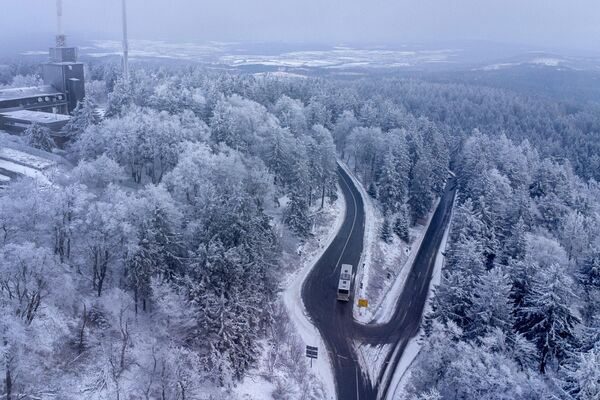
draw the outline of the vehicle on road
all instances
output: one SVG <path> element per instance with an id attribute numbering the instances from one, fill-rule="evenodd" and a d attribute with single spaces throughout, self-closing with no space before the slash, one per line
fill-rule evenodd
<path id="1" fill-rule="evenodd" d="M 352 281 L 352 274 L 353 266 L 349 264 L 342 264 L 337 294 L 337 300 L 346 301 L 350 301 L 350 293 Z"/>

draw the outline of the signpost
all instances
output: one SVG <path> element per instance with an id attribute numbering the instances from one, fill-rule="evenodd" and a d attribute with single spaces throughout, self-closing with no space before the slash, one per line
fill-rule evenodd
<path id="1" fill-rule="evenodd" d="M 368 306 L 368 300 L 363 298 L 362 298 L 358 300 L 358 307 L 365 308 L 369 307 Z"/>
<path id="2" fill-rule="evenodd" d="M 311 369 L 312 367 L 312 360 L 318 358 L 318 347 L 310 346 L 307 345 L 306 348 L 306 357 L 310 358 L 311 362 Z"/>

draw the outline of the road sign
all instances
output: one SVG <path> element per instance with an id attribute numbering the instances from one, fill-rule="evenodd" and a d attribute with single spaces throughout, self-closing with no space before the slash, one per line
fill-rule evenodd
<path id="1" fill-rule="evenodd" d="M 311 362 L 311 369 L 312 367 L 312 360 L 318 358 L 318 347 L 310 346 L 307 345 L 306 348 L 306 357 L 310 358 Z"/>
<path id="2" fill-rule="evenodd" d="M 368 308 L 368 300 L 362 298 L 358 300 L 358 307 Z"/>

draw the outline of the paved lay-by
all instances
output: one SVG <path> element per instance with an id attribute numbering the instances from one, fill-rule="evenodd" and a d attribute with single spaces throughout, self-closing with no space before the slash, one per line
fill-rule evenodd
<path id="1" fill-rule="evenodd" d="M 348 175 L 342 168 L 338 168 L 340 184 L 347 206 L 345 219 L 337 235 L 313 269 L 305 281 L 302 290 L 302 298 L 310 317 L 321 333 L 327 346 L 333 364 L 337 395 L 339 400 L 369 400 L 384 399 L 387 392 L 391 375 L 382 371 L 376 382 L 370 382 L 365 373 L 361 372 L 352 344 L 353 341 L 370 344 L 394 344 L 396 351 L 390 353 L 385 361 L 388 369 L 393 372 L 397 365 L 406 345 L 418 332 L 428 293 L 437 253 L 450 217 L 456 186 L 454 178 L 450 179 L 421 244 L 406 282 L 405 287 L 397 303 L 394 314 L 388 323 L 364 325 L 358 323 L 353 319 L 352 306 L 356 299 L 346 303 L 335 300 L 341 264 L 350 264 L 356 267 L 360 261 L 363 245 L 365 222 L 364 204 L 361 195 Z"/>

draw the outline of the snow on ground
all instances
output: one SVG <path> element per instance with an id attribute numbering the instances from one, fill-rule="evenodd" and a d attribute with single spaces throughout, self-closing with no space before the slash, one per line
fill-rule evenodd
<path id="1" fill-rule="evenodd" d="M 388 392 L 387 400 L 404 400 L 404 389 L 410 376 L 410 367 L 418 355 L 421 348 L 421 341 L 423 334 L 422 329 L 408 344 L 396 369 L 390 383 L 390 388 Z M 424 315 L 430 311 L 431 301 L 434 295 L 435 288 L 441 283 L 442 271 L 445 261 L 445 254 L 448 238 L 452 223 L 452 217 L 445 232 L 440 247 L 436 256 L 436 260 L 429 289 L 428 297 L 424 311 Z"/>
<path id="2" fill-rule="evenodd" d="M 304 281 L 314 266 L 334 239 L 341 227 L 345 216 L 346 205 L 344 197 L 338 187 L 339 197 L 334 206 L 324 213 L 323 223 L 315 228 L 315 240 L 307 241 L 301 250 L 304 255 L 305 264 L 297 272 L 289 276 L 283 296 L 284 303 L 293 322 L 300 336 L 306 345 L 319 347 L 319 358 L 313 362 L 313 368 L 325 387 L 328 399 L 335 399 L 335 384 L 331 365 L 324 341 L 316 328 L 309 319 L 301 298 L 301 290 Z"/>
<path id="3" fill-rule="evenodd" d="M 378 240 L 378 225 L 375 217 L 376 213 L 376 209 L 371 202 L 369 197 L 362 185 L 354 175 L 346 164 L 342 160 L 338 160 L 339 163 L 350 177 L 361 194 L 363 200 L 365 216 L 365 228 L 363 246 L 363 251 L 360 262 L 356 269 L 354 290 L 355 290 L 354 299 L 366 298 L 366 291 L 370 277 L 371 259 L 371 248 L 368 244 L 373 243 Z M 355 319 L 361 322 L 369 322 L 367 314 L 364 308 L 353 307 L 353 314 Z"/>
<path id="4" fill-rule="evenodd" d="M 272 399 L 271 393 L 275 390 L 275 385 L 262 377 L 263 376 L 248 373 L 241 384 L 237 387 L 236 391 L 237 397 L 241 400 L 259 400 L 263 399 L 268 400 Z"/>
<path id="5" fill-rule="evenodd" d="M 282 284 L 284 290 L 281 297 L 293 326 L 302 341 L 306 345 L 317 346 L 319 350 L 319 358 L 313 361 L 311 372 L 321 381 L 327 396 L 323 400 L 335 399 L 335 384 L 330 360 L 324 343 L 319 332 L 309 319 L 301 298 L 301 291 L 304 280 L 330 244 L 341 227 L 344 219 L 346 206 L 344 198 L 338 188 L 340 195 L 337 201 L 332 205 L 327 203 L 323 210 L 319 211 L 314 215 L 316 221 L 312 231 L 313 236 L 296 249 L 297 254 L 285 256 L 285 262 L 304 261 L 298 269 L 288 265 L 289 272 L 287 277 Z M 250 372 L 234 391 L 240 400 L 271 400 L 275 385 L 265 378 L 264 366 L 259 365 L 256 369 Z M 283 210 L 286 199 L 281 198 L 279 202 L 281 206 L 276 209 L 273 214 L 279 213 Z M 308 359 L 304 357 L 303 362 L 310 363 Z M 268 353 L 264 351 L 265 358 Z"/>
<path id="6" fill-rule="evenodd" d="M 392 344 L 380 345 L 376 346 L 360 343 L 355 341 L 354 346 L 358 359 L 358 361 L 361 366 L 361 372 L 366 375 L 370 382 L 376 382 L 386 357 L 393 348 Z"/>
<path id="7" fill-rule="evenodd" d="M 314 67 L 340 69 L 349 69 L 359 67 L 388 68 L 405 68 L 429 63 L 450 62 L 459 55 L 460 50 L 454 49 L 430 49 L 416 48 L 410 51 L 405 48 L 367 47 L 356 48 L 345 46 L 314 50 L 294 50 L 274 52 L 270 51 L 265 52 L 265 48 L 260 45 L 250 46 L 237 43 L 215 42 L 195 43 L 187 42 L 179 43 L 175 42 L 144 40 L 130 40 L 130 58 L 152 58 L 197 61 L 234 67 L 254 65 L 289 68 L 309 68 Z M 120 56 L 121 52 L 121 43 L 113 40 L 94 40 L 91 45 L 80 49 L 83 55 L 91 57 Z"/>
<path id="8" fill-rule="evenodd" d="M 398 298 L 403 289 L 407 277 L 424 235 L 433 215 L 433 210 L 429 215 L 425 226 L 419 225 L 410 228 L 411 243 L 407 244 L 393 234 L 393 243 L 386 243 L 379 239 L 379 228 L 383 222 L 383 216 L 380 210 L 375 207 L 370 197 L 360 182 L 354 175 L 346 164 L 340 161 L 341 165 L 349 175 L 360 192 L 363 200 L 365 212 L 365 235 L 362 258 L 357 270 L 355 283 L 355 299 L 364 298 L 370 302 L 368 308 L 353 307 L 353 315 L 358 322 L 366 324 L 370 322 L 383 323 L 388 322 L 392 315 Z M 438 199 L 433 208 L 435 210 L 439 201 Z"/>
<path id="9" fill-rule="evenodd" d="M 15 149 L 4 147 L 0 147 L 0 159 L 9 161 L 29 167 L 39 170 L 46 169 L 56 165 L 56 162 L 37 156 L 30 154 Z"/>
<path id="10" fill-rule="evenodd" d="M 392 246 L 397 242 L 401 242 L 396 246 L 402 246 L 403 251 L 407 252 L 405 258 L 401 259 L 399 263 L 387 269 L 391 274 L 391 280 L 386 276 L 384 282 L 384 289 L 378 297 L 374 305 L 370 310 L 372 314 L 372 320 L 377 323 L 385 323 L 389 321 L 394 313 L 396 304 L 399 297 L 403 290 L 407 278 L 419 249 L 425 233 L 431 221 L 433 214 L 439 203 L 439 198 L 435 204 L 432 211 L 429 215 L 425 226 L 419 225 L 411 229 L 411 237 L 414 241 L 407 247 L 402 241 L 395 237 Z M 386 244 L 380 241 L 380 247 Z M 389 256 L 384 253 L 384 257 L 391 257 Z M 393 261 L 386 259 L 388 263 Z M 389 251 L 389 245 L 387 245 Z"/>
<path id="11" fill-rule="evenodd" d="M 0 185 L 1 183 L 5 183 L 11 180 L 10 179 L 10 178 L 4 175 L 0 174 Z"/>
<path id="12" fill-rule="evenodd" d="M 50 184 L 50 182 L 46 176 L 42 172 L 37 170 L 33 168 L 22 165 L 6 160 L 0 159 L 0 169 L 1 169 L 17 174 L 29 177 L 38 180 L 42 183 L 46 184 Z"/>
<path id="13" fill-rule="evenodd" d="M 536 58 L 532 60 L 531 59 L 531 64 L 542 65 L 554 67 L 558 66 L 563 63 L 565 62 L 565 60 L 557 58 L 547 57 L 539 57 L 541 58 Z"/>

